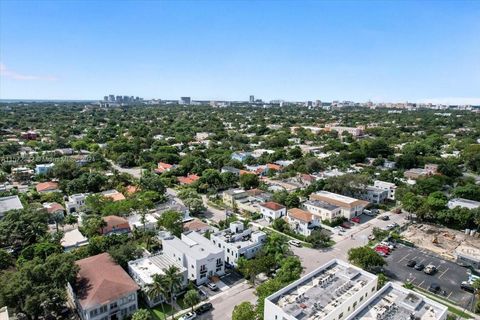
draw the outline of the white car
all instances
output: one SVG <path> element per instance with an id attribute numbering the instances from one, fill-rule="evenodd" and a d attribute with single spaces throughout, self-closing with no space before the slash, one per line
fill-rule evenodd
<path id="1" fill-rule="evenodd" d="M 383 240 L 380 244 L 380 245 L 388 247 L 391 251 L 392 250 L 394 249 L 394 246 L 388 242 L 384 241 Z"/>
<path id="2" fill-rule="evenodd" d="M 288 242 L 289 244 L 297 247 L 301 247 L 301 243 L 299 241 L 295 240 L 289 240 Z"/>
<path id="3" fill-rule="evenodd" d="M 179 320 L 192 320 L 196 318 L 197 316 L 195 312 L 189 312 L 185 314 L 178 319 Z"/>
<path id="4" fill-rule="evenodd" d="M 206 284 L 208 288 L 209 288 L 213 291 L 214 291 L 218 290 L 218 286 L 214 283 L 213 282 L 209 282 Z"/>

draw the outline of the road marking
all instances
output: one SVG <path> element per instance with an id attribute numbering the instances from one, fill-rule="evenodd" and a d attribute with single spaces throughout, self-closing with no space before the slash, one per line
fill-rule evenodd
<path id="1" fill-rule="evenodd" d="M 410 254 L 410 253 L 400 259 L 399 262 L 400 262 L 407 258 Z"/>
<path id="2" fill-rule="evenodd" d="M 421 287 L 421 286 L 424 282 L 426 280 L 424 280 L 417 286 Z"/>
<path id="3" fill-rule="evenodd" d="M 448 267 L 439 277 L 439 280 L 449 269 Z"/>
<path id="4" fill-rule="evenodd" d="M 449 299 L 449 298 L 453 292 L 452 290 L 449 295 L 448 294 L 447 299 Z"/>

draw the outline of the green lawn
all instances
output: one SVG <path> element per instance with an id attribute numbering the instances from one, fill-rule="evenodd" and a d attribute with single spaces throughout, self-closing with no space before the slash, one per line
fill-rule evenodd
<path id="1" fill-rule="evenodd" d="M 159 320 L 163 320 L 165 319 L 165 315 L 163 312 L 164 310 L 168 318 L 172 309 L 172 307 L 168 304 L 164 303 L 162 304 L 161 304 L 149 309 L 154 318 Z M 163 304 L 163 308 L 162 310 L 162 306 Z"/>

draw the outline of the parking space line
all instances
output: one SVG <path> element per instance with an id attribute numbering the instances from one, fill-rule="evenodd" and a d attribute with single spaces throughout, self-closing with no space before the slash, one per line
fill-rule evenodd
<path id="1" fill-rule="evenodd" d="M 410 253 L 400 259 L 399 262 L 400 262 L 407 258 L 410 254 Z"/>
<path id="2" fill-rule="evenodd" d="M 421 286 L 424 282 L 426 280 L 424 280 L 417 286 L 421 287 Z"/>
<path id="3" fill-rule="evenodd" d="M 447 299 L 449 299 L 453 292 L 452 290 L 449 295 L 448 294 Z"/>
<path id="4" fill-rule="evenodd" d="M 448 266 L 447 268 L 440 276 L 439 274 L 439 279 L 449 270 Z"/>

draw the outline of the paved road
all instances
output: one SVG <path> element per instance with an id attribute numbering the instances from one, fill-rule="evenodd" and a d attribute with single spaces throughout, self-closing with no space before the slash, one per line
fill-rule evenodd
<path id="1" fill-rule="evenodd" d="M 127 173 L 138 179 L 140 179 L 142 171 L 143 170 L 139 167 L 127 168 L 123 168 L 114 163 L 112 160 L 108 159 L 106 160 L 111 164 L 113 168 L 122 173 Z"/>

